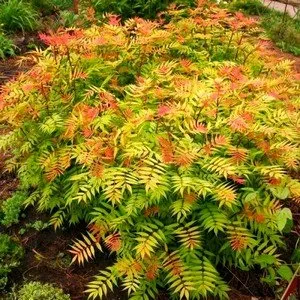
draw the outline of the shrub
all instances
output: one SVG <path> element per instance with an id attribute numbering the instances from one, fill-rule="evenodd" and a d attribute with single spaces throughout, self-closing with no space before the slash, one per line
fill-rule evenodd
<path id="1" fill-rule="evenodd" d="M 0 4 L 0 24 L 3 24 L 3 29 L 10 31 L 20 31 L 18 30 L 27 31 L 32 31 L 37 29 L 39 16 L 35 9 L 32 7 L 30 3 L 25 2 L 21 0 L 9 0 Z"/>
<path id="2" fill-rule="evenodd" d="M 18 267 L 23 256 L 23 250 L 21 246 L 20 246 L 11 239 L 8 235 L 4 234 L 0 234 L 0 291 L 5 287 L 7 283 L 8 275 L 12 270 L 13 268 Z"/>
<path id="3" fill-rule="evenodd" d="M 64 10 L 66 11 L 60 11 L 59 18 L 59 22 L 57 22 L 57 26 L 60 28 L 61 27 L 65 28 L 74 27 L 80 24 L 82 17 L 81 15 L 77 15 L 72 11 Z"/>
<path id="4" fill-rule="evenodd" d="M 12 41 L 12 40 L 7 37 L 0 31 L 0 59 L 3 59 L 8 56 L 13 56 L 15 53 L 15 46 Z"/>
<path id="5" fill-rule="evenodd" d="M 1 206 L 1 214 L 0 212 L 1 220 L 1 224 L 6 226 L 10 226 L 15 223 L 18 223 L 19 219 L 19 216 L 22 209 L 22 205 L 25 199 L 27 199 L 27 194 L 23 192 L 16 192 L 12 197 L 4 201 Z"/>
<path id="6" fill-rule="evenodd" d="M 1 149 L 12 149 L 13 158 L 7 164 L 8 171 L 16 168 L 22 188 L 34 189 L 24 205 L 35 205 L 37 209 L 54 211 L 50 222 L 57 229 L 65 222 L 76 223 L 85 219 L 90 228 L 81 241 L 76 241 L 70 250 L 74 255 L 73 261 L 82 264 L 95 256 L 95 250 L 105 248 L 116 253 L 116 262 L 106 270 L 102 270 L 88 288 L 91 298 L 101 297 L 116 284 L 121 284 L 133 300 L 154 298 L 161 287 L 168 289 L 174 298 L 225 297 L 228 287 L 217 271 L 222 264 L 248 270 L 258 266 L 272 273 L 281 266 L 280 249 L 284 244 L 282 232 L 291 216 L 290 210 L 282 207 L 288 201 L 297 200 L 300 195 L 300 183 L 288 174 L 299 167 L 299 113 L 299 84 L 289 61 L 280 61 L 265 50 L 265 41 L 258 40 L 259 31 L 254 21 L 239 13 L 235 15 L 210 3 L 200 4 L 194 10 L 169 10 L 170 22 L 164 24 L 136 18 L 129 20 L 122 27 L 117 16 L 110 16 L 107 24 L 85 30 L 74 29 L 40 37 L 50 48 L 35 55 L 36 66 L 13 82 L 6 84 L 0 99 L 1 121 L 8 124 L 13 131 L 0 139 Z"/>
<path id="7" fill-rule="evenodd" d="M 39 282 L 30 282 L 23 285 L 23 286 L 18 293 L 18 300 L 69 300 L 71 299 L 69 295 L 64 294 L 63 290 L 55 287 L 50 284 L 43 284 Z"/>
<path id="8" fill-rule="evenodd" d="M 27 1 L 32 4 L 32 5 L 36 10 L 40 12 L 44 15 L 49 15 L 55 12 L 55 5 L 53 2 L 53 0 L 29 0 L 31 1 Z"/>
<path id="9" fill-rule="evenodd" d="M 124 18 L 128 18 L 134 16 L 139 16 L 147 18 L 152 18 L 156 17 L 157 13 L 164 10 L 172 3 L 188 5 L 192 5 L 195 1 L 191 0 L 179 0 L 175 1 L 167 0 L 120 0 L 122 1 L 116 0 L 109 1 L 103 0 L 92 0 L 92 5 L 98 13 L 105 13 L 110 12 L 121 15 Z"/>
<path id="10" fill-rule="evenodd" d="M 72 8 L 73 4 L 73 0 L 51 0 L 51 1 L 56 8 L 57 6 L 60 10 L 64 10 Z"/>

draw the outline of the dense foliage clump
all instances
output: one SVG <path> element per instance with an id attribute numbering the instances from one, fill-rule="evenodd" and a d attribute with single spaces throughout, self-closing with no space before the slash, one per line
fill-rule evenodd
<path id="1" fill-rule="evenodd" d="M 69 295 L 64 294 L 64 292 L 60 289 L 51 285 L 52 284 L 43 284 L 39 282 L 30 282 L 25 284 L 24 284 L 18 292 L 18 300 L 51 300 L 49 299 L 58 300 L 69 300 L 71 299 Z"/>
<path id="2" fill-rule="evenodd" d="M 23 251 L 22 247 L 12 240 L 8 235 L 4 234 L 0 234 L 0 291 L 5 288 L 6 285 L 8 280 L 8 274 L 14 269 L 12 268 L 18 267 L 23 256 Z"/>
<path id="3" fill-rule="evenodd" d="M 23 206 L 23 202 L 27 199 L 27 194 L 20 191 L 21 192 L 15 192 L 13 196 L 10 198 L 2 202 L 0 208 L 0 222 L 1 224 L 6 226 L 10 226 L 19 222 L 19 217 Z"/>
<path id="4" fill-rule="evenodd" d="M 1 32 L 1 27 L 0 29 L 0 59 L 4 59 L 7 56 L 13 56 L 15 53 L 15 46 L 12 41 L 12 40 L 7 37 Z"/>
<path id="5" fill-rule="evenodd" d="M 127 18 L 135 16 L 140 16 L 146 18 L 155 18 L 159 12 L 164 11 L 169 5 L 173 4 L 191 6 L 196 2 L 193 0 L 174 0 L 176 1 L 168 0 L 114 0 L 110 1 L 102 0 L 92 0 L 90 3 L 97 13 L 106 13 L 108 12 L 117 14 L 121 16 L 126 19 Z"/>
<path id="6" fill-rule="evenodd" d="M 39 22 L 38 23 L 39 17 L 37 11 L 33 8 L 32 4 L 23 0 L 8 0 L 6 1 L 0 2 L 0 24 L 2 24 L 4 29 L 8 31 L 32 31 L 38 28 Z"/>
<path id="7" fill-rule="evenodd" d="M 85 220 L 89 225 L 89 231 L 70 248 L 76 262 L 82 264 L 95 256 L 95 250 L 105 248 L 117 255 L 115 264 L 99 274 L 86 290 L 92 298 L 101 297 L 116 285 L 122 285 L 132 299 L 153 299 L 161 288 L 168 289 L 175 298 L 197 298 L 209 295 L 226 298 L 228 287 L 218 272 L 219 265 L 232 266 L 245 270 L 258 266 L 273 274 L 283 263 L 279 255 L 279 247 L 284 246 L 282 233 L 292 213 L 284 206 L 289 200 L 299 204 L 300 183 L 289 174 L 299 168 L 299 85 L 290 61 L 278 62 L 266 48 L 255 21 L 239 13 L 233 14 L 210 3 L 200 1 L 194 10 L 169 10 L 170 22 L 165 22 L 162 15 L 157 23 L 138 18 L 130 19 L 122 25 L 118 16 L 108 16 L 107 24 L 85 30 L 74 29 L 40 37 L 50 48 L 34 53 L 32 59 L 37 63 L 32 69 L 4 87 L 0 99 L 0 120 L 13 130 L 0 140 L 0 149 L 12 149 L 13 155 L 7 165 L 8 170 L 17 170 L 22 188 L 33 191 L 25 201 L 25 205 L 34 205 L 39 210 L 53 212 L 51 222 L 55 228 Z"/>

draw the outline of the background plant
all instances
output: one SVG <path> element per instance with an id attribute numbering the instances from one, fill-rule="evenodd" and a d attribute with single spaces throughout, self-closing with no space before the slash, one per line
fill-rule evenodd
<path id="1" fill-rule="evenodd" d="M 270 9 L 264 5 L 261 1 L 257 0 L 246 0 L 248 1 L 242 0 L 235 0 L 230 2 L 230 7 L 235 10 L 241 10 L 245 13 L 249 15 L 264 15 L 269 13 L 270 11 Z"/>
<path id="2" fill-rule="evenodd" d="M 22 189 L 33 191 L 25 201 L 24 205 L 34 205 L 39 211 L 52 211 L 51 223 L 56 230 L 66 222 L 73 224 L 83 220 L 89 223 L 89 230 L 72 247 L 73 261 L 82 264 L 95 256 L 95 252 L 104 248 L 116 254 L 116 264 L 100 272 L 86 290 L 92 298 L 102 297 L 117 284 L 122 285 L 132 299 L 144 299 L 155 298 L 161 288 L 168 289 L 174 298 L 226 297 L 228 288 L 218 272 L 219 265 L 234 266 L 243 270 L 259 267 L 270 273 L 279 270 L 283 262 L 280 258 L 280 247 L 284 246 L 282 235 L 292 216 L 290 210 L 284 206 L 289 200 L 299 204 L 300 183 L 289 174 L 299 168 L 299 85 L 290 61 L 279 61 L 267 51 L 256 22 L 240 13 L 233 14 L 210 3 L 199 2 L 198 7 L 192 10 L 169 10 L 170 22 L 153 22 L 137 18 L 128 20 L 122 26 L 118 16 L 109 15 L 107 24 L 85 30 L 74 29 L 40 37 L 50 48 L 35 53 L 33 60 L 37 63 L 32 69 L 4 87 L 0 99 L 1 121 L 13 130 L 0 140 L 1 149 L 12 149 L 13 157 L 7 162 L 7 169 L 17 171 Z"/>
<path id="3" fill-rule="evenodd" d="M 51 300 L 49 299 L 58 300 L 69 300 L 71 299 L 69 295 L 65 294 L 64 293 L 62 289 L 53 286 L 53 285 L 49 284 L 45 284 L 38 282 L 31 282 L 24 284 L 18 292 L 18 296 L 17 299 L 20 300 Z"/>
<path id="4" fill-rule="evenodd" d="M 1 31 L 1 27 L 0 29 L 0 59 L 3 59 L 7 57 L 8 56 L 13 56 L 15 53 L 15 48 L 16 48 L 11 39 L 5 36 L 3 32 Z"/>
<path id="5" fill-rule="evenodd" d="M 4 234 L 0 234 L 0 291 L 5 288 L 8 279 L 8 275 L 12 270 L 13 268 L 18 267 L 23 256 L 23 251 L 22 247 L 12 240 L 8 235 Z"/>
<path id="6" fill-rule="evenodd" d="M 189 6 L 193 5 L 195 1 L 193 0 L 178 0 L 174 1 L 168 0 L 124 0 L 119 1 L 113 0 L 114 1 L 96 0 L 91 1 L 92 6 L 98 14 L 108 13 L 108 12 L 117 14 L 121 16 L 125 19 L 134 16 L 140 16 L 146 18 L 155 18 L 158 12 L 165 10 L 172 3 L 184 5 Z"/>
<path id="7" fill-rule="evenodd" d="M 51 1 L 55 7 L 57 7 L 61 10 L 66 10 L 72 8 L 73 2 L 73 0 L 51 0 Z"/>
<path id="8" fill-rule="evenodd" d="M 42 16 L 49 15 L 55 13 L 56 9 L 59 8 L 53 0 L 27 0 L 26 2 L 30 3 L 36 10 L 36 11 L 40 12 Z"/>
<path id="9" fill-rule="evenodd" d="M 38 23 L 39 17 L 38 13 L 29 2 L 25 2 L 24 0 L 9 0 L 0 2 L 0 24 L 2 24 L 4 29 L 8 31 L 32 31 L 38 28 L 39 22 Z"/>
<path id="10" fill-rule="evenodd" d="M 11 225 L 19 222 L 19 218 L 22 208 L 23 202 L 27 199 L 28 195 L 26 193 L 22 192 L 16 192 L 12 197 L 2 202 L 1 207 L 0 216 L 0 220 L 1 224 L 7 226 L 11 226 Z"/>

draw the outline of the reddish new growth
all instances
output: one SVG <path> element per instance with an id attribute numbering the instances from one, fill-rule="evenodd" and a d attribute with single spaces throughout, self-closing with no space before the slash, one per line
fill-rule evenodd
<path id="1" fill-rule="evenodd" d="M 146 272 L 146 278 L 149 280 L 154 280 L 156 277 L 158 273 L 159 267 L 159 263 L 155 261 L 154 261 L 148 268 Z"/>
<path id="2" fill-rule="evenodd" d="M 240 116 L 236 116 L 235 118 L 229 121 L 229 124 L 231 128 L 235 131 L 240 132 L 245 132 L 247 130 L 248 126 L 248 125 L 245 119 Z"/>
<path id="3" fill-rule="evenodd" d="M 120 16 L 111 14 L 108 14 L 108 23 L 111 25 L 116 26 L 120 26 L 121 20 Z"/>
<path id="4" fill-rule="evenodd" d="M 115 233 L 106 237 L 105 241 L 104 241 L 106 246 L 107 246 L 110 251 L 116 251 L 120 250 L 120 249 L 122 245 L 120 235 L 119 233 Z"/>
<path id="5" fill-rule="evenodd" d="M 207 133 L 208 131 L 207 127 L 205 127 L 207 126 L 201 123 L 199 123 L 195 125 L 195 130 L 200 133 Z"/>
<path id="6" fill-rule="evenodd" d="M 186 193 L 188 194 L 184 194 L 184 200 L 188 203 L 192 204 L 193 203 L 197 200 L 198 197 L 196 193 Z"/>
<path id="7" fill-rule="evenodd" d="M 73 41 L 77 41 L 84 36 L 83 30 L 77 29 L 76 30 L 59 32 L 56 33 L 50 32 L 49 36 L 43 33 L 39 33 L 39 37 L 46 45 L 55 47 L 62 46 L 67 46 Z"/>
<path id="8" fill-rule="evenodd" d="M 144 213 L 144 216 L 148 217 L 151 216 L 157 215 L 159 213 L 160 209 L 158 206 L 152 206 L 148 208 L 147 208 Z"/>
<path id="9" fill-rule="evenodd" d="M 248 244 L 248 237 L 237 234 L 233 236 L 231 236 L 230 241 L 231 246 L 233 250 L 238 251 L 240 251 L 246 248 Z"/>
<path id="10" fill-rule="evenodd" d="M 162 155 L 162 159 L 164 163 L 172 163 L 174 158 L 173 151 L 173 147 L 172 142 L 162 137 L 158 138 L 161 149 Z"/>
<path id="11" fill-rule="evenodd" d="M 170 113 L 171 112 L 171 108 L 169 106 L 165 105 L 162 105 L 158 107 L 158 116 L 161 117 L 162 117 Z"/>

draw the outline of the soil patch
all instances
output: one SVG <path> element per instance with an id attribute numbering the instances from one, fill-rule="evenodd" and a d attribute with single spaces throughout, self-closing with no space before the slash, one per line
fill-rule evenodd
<path id="1" fill-rule="evenodd" d="M 9 80 L 11 80 L 18 76 L 19 74 L 28 70 L 32 65 L 33 64 L 27 61 L 22 62 L 22 64 L 19 63 L 19 58 L 17 57 L 12 57 L 5 60 L 0 60 L 0 87 L 4 84 Z"/>
<path id="2" fill-rule="evenodd" d="M 28 230 L 25 234 L 20 235 L 20 229 L 25 228 L 26 223 L 32 223 L 37 220 L 45 222 L 48 220 L 48 215 L 36 213 L 34 209 L 29 209 L 24 212 L 26 216 L 20 223 L 7 230 L 9 234 L 21 243 L 24 248 L 25 252 L 21 265 L 10 274 L 8 289 L 14 285 L 20 285 L 25 281 L 38 281 L 46 283 L 51 283 L 63 289 L 66 293 L 70 294 L 72 299 L 77 300 L 87 299 L 87 295 L 84 292 L 89 281 L 102 270 L 113 264 L 115 258 L 107 253 L 98 253 L 95 260 L 85 264 L 84 267 L 76 265 L 70 265 L 71 257 L 67 251 L 75 238 L 80 238 L 80 234 L 86 230 L 85 224 L 81 224 L 62 230 L 56 232 L 51 228 L 40 231 L 32 229 Z M 120 289 L 116 289 L 115 292 L 108 295 L 107 299 L 114 300 L 124 300 L 128 299 L 125 293 Z"/>

